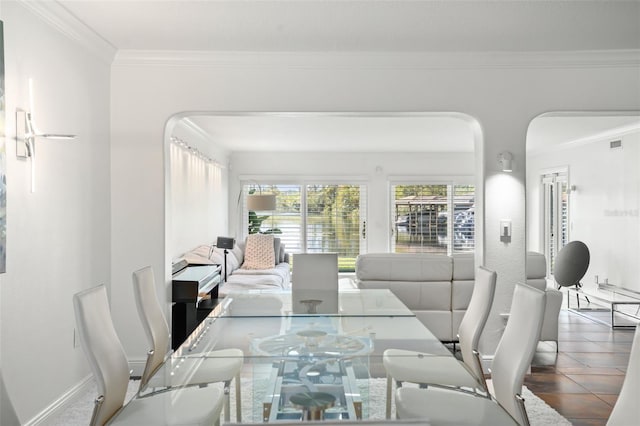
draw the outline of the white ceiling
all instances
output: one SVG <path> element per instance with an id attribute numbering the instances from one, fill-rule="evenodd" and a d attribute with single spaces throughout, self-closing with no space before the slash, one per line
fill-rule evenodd
<path id="1" fill-rule="evenodd" d="M 543 151 L 551 148 L 556 149 L 563 145 L 567 146 L 573 144 L 593 142 L 608 137 L 615 137 L 628 132 L 640 130 L 640 115 L 636 114 L 622 115 L 603 115 L 591 114 L 579 116 L 575 115 L 549 115 L 535 118 L 530 125 L 527 136 L 527 152 Z"/>
<path id="2" fill-rule="evenodd" d="M 182 0 L 178 1 L 162 0 L 59 0 L 63 6 L 117 49 L 168 50 L 259 51 L 534 51 L 629 49 L 640 49 L 640 3 L 636 1 L 602 0 L 591 1 L 487 0 L 464 1 L 442 0 L 238 0 Z"/>
<path id="3" fill-rule="evenodd" d="M 156 0 L 58 0 L 60 4 L 79 20 L 118 50 L 287 52 L 512 52 L 640 49 L 640 1 L 603 0 L 587 1 L 497 0 L 454 1 L 450 0 Z M 473 151 L 472 131 L 464 120 L 454 117 L 387 117 L 290 115 L 286 116 L 232 116 L 192 117 L 192 121 L 230 150 L 344 151 Z M 579 139 L 626 125 L 626 120 L 592 116 L 587 119 L 548 117 L 535 121 L 528 139 L 528 147 Z"/>

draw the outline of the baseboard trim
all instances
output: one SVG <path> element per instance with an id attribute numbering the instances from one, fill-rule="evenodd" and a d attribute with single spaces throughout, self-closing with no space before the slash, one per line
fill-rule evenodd
<path id="1" fill-rule="evenodd" d="M 78 400 L 78 397 L 84 395 L 94 384 L 93 374 L 89 374 L 74 386 L 69 389 L 43 410 L 26 423 L 23 426 L 42 426 L 46 425 L 48 420 L 54 418 L 64 411 L 69 406 Z M 129 365 L 131 372 L 131 377 L 141 377 L 147 360 L 130 360 Z"/>
<path id="2" fill-rule="evenodd" d="M 24 426 L 37 426 L 44 425 L 46 421 L 56 416 L 64 410 L 68 406 L 77 400 L 80 395 L 84 395 L 93 384 L 93 376 L 88 374 L 84 379 L 61 395 L 61 396 L 42 411 L 26 423 Z"/>

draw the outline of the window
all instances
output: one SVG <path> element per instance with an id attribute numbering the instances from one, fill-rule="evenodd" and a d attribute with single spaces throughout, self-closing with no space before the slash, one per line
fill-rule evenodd
<path id="1" fill-rule="evenodd" d="M 435 253 L 473 252 L 475 247 L 475 189 L 472 185 L 432 184 L 411 184 L 407 185 L 392 185 L 392 213 L 390 217 L 394 218 L 393 235 L 391 243 L 392 252 Z"/>
<path id="2" fill-rule="evenodd" d="M 568 199 L 568 181 L 566 172 L 542 174 L 543 196 L 543 221 L 544 245 L 545 255 L 548 260 L 547 267 L 547 272 L 548 276 L 552 275 L 554 266 L 555 258 L 560 249 L 569 242 L 568 223 L 569 206 Z"/>
<path id="3" fill-rule="evenodd" d="M 244 214 L 247 219 L 247 232 L 273 233 L 279 237 L 285 245 L 288 252 L 293 253 L 308 252 L 312 253 L 333 252 L 338 253 L 339 267 L 340 272 L 355 272 L 355 260 L 358 254 L 365 252 L 366 230 L 365 208 L 366 204 L 366 189 L 365 185 L 341 184 L 308 184 L 304 185 L 292 184 L 250 184 L 244 186 L 244 194 L 259 192 L 276 194 L 276 210 L 272 212 L 248 212 L 245 203 Z"/>

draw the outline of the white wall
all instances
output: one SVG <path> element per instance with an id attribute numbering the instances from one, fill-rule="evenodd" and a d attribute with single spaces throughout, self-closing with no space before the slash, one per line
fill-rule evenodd
<path id="1" fill-rule="evenodd" d="M 184 56 L 169 60 L 163 51 L 156 57 L 139 52 L 120 52 L 109 77 L 109 64 L 89 50 L 81 27 L 62 35 L 48 24 L 60 25 L 28 12 L 26 8 L 49 7 L 49 3 L 37 4 L 2 1 L 0 14 L 5 24 L 7 134 L 12 136 L 14 108 L 27 106 L 26 77 L 34 77 L 36 114 L 41 130 L 78 133 L 76 142 L 38 142 L 37 193 L 29 194 L 28 165 L 16 159 L 14 144 L 7 144 L 8 206 L 8 272 L 0 278 L 0 359 L 6 384 L 22 421 L 31 419 L 68 389 L 89 375 L 82 350 L 71 347 L 74 326 L 71 294 L 93 285 L 111 282 L 111 298 L 117 329 L 130 359 L 143 362 L 146 345 L 131 293 L 131 271 L 148 264 L 159 272 L 159 292 L 168 294 L 170 233 L 166 226 L 165 130 L 169 119 L 177 113 L 193 111 L 282 111 L 461 112 L 477 118 L 484 142 L 476 157 L 483 206 L 478 213 L 485 232 L 480 249 L 486 265 L 499 271 L 495 309 L 489 322 L 485 345 L 490 350 L 499 337 L 502 321 L 495 315 L 508 309 L 514 281 L 523 280 L 525 251 L 524 140 L 529 121 L 543 112 L 567 110 L 640 110 L 640 77 L 637 53 L 617 52 L 609 56 L 566 53 L 557 61 L 553 55 L 496 55 L 445 57 L 416 54 L 367 55 L 299 54 L 256 55 L 246 54 Z M 515 155 L 516 171 L 509 177 L 497 171 L 496 156 L 505 149 Z M 498 223 L 501 218 L 513 219 L 513 239 L 509 245 L 498 241 Z"/>
<path id="2" fill-rule="evenodd" d="M 173 259 L 201 244 L 211 244 L 217 236 L 228 236 L 228 153 L 186 120 L 176 120 L 176 124 L 169 123 L 166 132 L 184 142 L 211 161 L 207 161 L 190 151 L 174 143 L 169 144 L 168 169 L 170 183 L 167 194 L 170 211 L 166 219 L 170 224 L 170 243 L 168 250 Z"/>
<path id="3" fill-rule="evenodd" d="M 377 153 L 325 152 L 274 153 L 256 152 L 235 152 L 231 158 L 232 174 L 230 178 L 230 194 L 236 197 L 240 190 L 240 178 L 250 176 L 255 180 L 265 179 L 276 181 L 280 179 L 299 182 L 303 179 L 329 179 L 336 177 L 349 184 L 349 178 L 353 178 L 358 183 L 367 185 L 367 230 L 367 252 L 389 252 L 391 223 L 390 214 L 390 181 L 409 181 L 413 179 L 422 179 L 443 182 L 453 179 L 470 183 L 474 182 L 475 157 L 473 153 Z M 230 220 L 236 236 L 241 235 L 241 221 L 235 206 L 231 205 Z M 375 172 L 377 167 L 383 168 L 380 173 Z"/>
<path id="4" fill-rule="evenodd" d="M 449 67 L 437 57 L 421 56 L 352 54 L 346 64 L 344 55 L 321 54 L 233 55 L 218 54 L 186 55 L 175 58 L 138 52 L 119 52 L 113 67 L 112 150 L 112 186 L 112 270 L 114 303 L 119 307 L 117 325 L 130 356 L 144 359 L 143 334 L 128 325 L 137 320 L 128 287 L 129 275 L 138 265 L 151 264 L 158 269 L 165 267 L 165 291 L 171 277 L 167 268 L 170 257 L 166 250 L 164 218 L 159 214 L 164 208 L 163 130 L 167 119 L 177 113 L 189 111 L 232 112 L 270 111 L 407 112 L 457 112 L 467 114 L 478 121 L 484 142 L 477 153 L 480 163 L 476 168 L 481 179 L 479 217 L 484 234 L 480 249 L 486 265 L 498 271 L 498 286 L 495 305 L 485 333 L 484 352 L 490 354 L 500 336 L 503 324 L 497 314 L 509 310 L 514 282 L 524 280 L 525 244 L 525 138 L 529 122 L 543 112 L 566 110 L 615 110 L 638 109 L 640 88 L 637 58 L 612 62 L 597 55 L 566 54 L 557 62 L 555 56 L 533 55 L 529 57 L 485 56 L 481 65 L 466 62 L 462 55 L 456 66 Z M 515 160 L 515 172 L 507 176 L 498 170 L 497 157 L 502 150 L 513 152 Z M 499 241 L 499 220 L 512 219 L 512 239 L 509 244 Z M 139 185 L 129 185 L 131 175 L 139 179 Z M 146 154 L 131 160 L 132 151 Z M 500 67 L 487 66 L 494 59 Z M 231 190 L 230 197 L 238 196 Z"/>
<path id="5" fill-rule="evenodd" d="M 1 355 L 2 371 L 9 393 L 21 422 L 26 423 L 90 374 L 81 347 L 74 348 L 74 315 L 71 295 L 90 286 L 110 283 L 110 263 L 109 101 L 110 95 L 109 62 L 51 27 L 22 2 L 2 2 L 1 17 L 4 22 L 6 93 L 7 186 L 8 190 L 7 273 L 0 276 Z M 30 162 L 16 158 L 15 135 L 15 108 L 29 109 L 28 78 L 34 79 L 33 114 L 39 129 L 51 133 L 71 133 L 79 135 L 74 141 L 37 139 L 36 192 L 30 193 Z"/>
<path id="6" fill-rule="evenodd" d="M 637 278 L 640 274 L 640 172 L 638 166 L 640 162 L 640 131 L 619 137 L 609 137 L 528 156 L 527 197 L 531 201 L 528 205 L 528 219 L 531 224 L 530 247 L 542 248 L 540 238 L 541 219 L 539 212 L 541 186 L 539 177 L 542 170 L 565 165 L 568 169 L 569 184 L 577 187 L 570 194 L 569 240 L 582 240 L 590 249 L 590 266 L 582 282 L 588 287 L 595 287 L 595 274 L 601 282 L 607 277 L 609 282 L 636 291 L 640 291 L 640 282 Z M 609 141 L 621 139 L 623 148 L 610 149 Z"/>

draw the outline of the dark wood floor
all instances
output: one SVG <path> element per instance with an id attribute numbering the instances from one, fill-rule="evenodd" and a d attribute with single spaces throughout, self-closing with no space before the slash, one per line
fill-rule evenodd
<path id="1" fill-rule="evenodd" d="M 563 309 L 559 318 L 559 353 L 556 354 L 554 343 L 540 343 L 532 364 L 531 375 L 525 376 L 525 385 L 533 392 L 575 425 L 605 425 L 609 415 L 615 403 L 623 382 L 628 363 L 634 329 L 612 329 L 608 326 Z"/>

